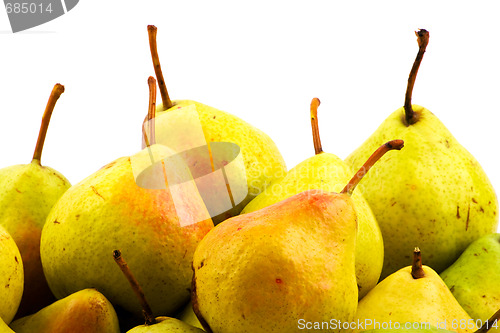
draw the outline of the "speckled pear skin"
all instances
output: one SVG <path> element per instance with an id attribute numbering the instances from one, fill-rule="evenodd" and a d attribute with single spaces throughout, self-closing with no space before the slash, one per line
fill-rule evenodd
<path id="1" fill-rule="evenodd" d="M 192 301 L 196 313 L 207 332 L 227 333 L 240 332 L 264 333 L 278 332 L 283 333 L 298 332 L 298 320 L 315 321 L 328 321 L 333 318 L 344 321 L 352 320 L 357 307 L 358 294 L 355 275 L 354 258 L 357 221 L 352 199 L 348 195 L 314 191 L 303 192 L 257 211 L 228 219 L 214 228 L 200 243 L 195 253 L 193 264 L 194 272 Z"/>
<path id="2" fill-rule="evenodd" d="M 407 265 L 414 247 L 418 246 L 426 256 L 426 264 L 440 273 L 453 263 L 471 242 L 483 235 L 495 232 L 498 225 L 498 204 L 496 195 L 490 181 L 477 161 L 452 135 L 436 116 L 422 106 L 412 105 L 413 109 L 420 118 L 415 124 L 408 126 L 404 125 L 404 109 L 400 108 L 387 118 L 375 132 L 345 160 L 356 171 L 364 162 L 373 150 L 388 139 L 396 137 L 405 141 L 405 148 L 401 153 L 384 156 L 371 170 L 359 185 L 375 216 L 382 232 L 385 249 L 385 256 L 382 278 Z"/>
<path id="3" fill-rule="evenodd" d="M 178 214 L 168 190 L 153 190 L 139 187 L 135 182 L 129 157 L 122 157 L 105 166 L 95 173 L 69 189 L 52 209 L 42 232 L 41 249 L 41 259 L 49 285 L 56 297 L 61 298 L 82 289 L 91 287 L 98 288 L 114 305 L 119 305 L 131 313 L 141 316 L 139 303 L 127 280 L 113 259 L 112 254 L 116 248 L 121 251 L 133 273 L 143 288 L 146 297 L 155 315 L 172 313 L 188 301 L 192 277 L 192 257 L 197 244 L 214 225 L 209 218 L 196 223 L 181 227 Z M 187 211 L 194 215 L 201 213 L 203 208 L 196 205 L 191 193 L 189 197 L 183 198 Z M 164 156 L 163 147 L 155 145 L 150 148 L 159 159 Z M 138 164 L 149 158 L 145 150 L 134 157 Z"/>
<path id="4" fill-rule="evenodd" d="M 3 318 L 0 318 L 0 333 L 15 333 L 15 332 L 11 330 L 9 326 L 1 319 Z"/>
<path id="5" fill-rule="evenodd" d="M 85 289 L 70 295 L 46 307 L 32 315 L 18 319 L 11 323 L 11 327 L 17 333 L 64 333 L 68 332 L 89 333 L 120 333 L 118 319 L 115 310 L 109 301 L 100 293 L 94 289 Z"/>
<path id="6" fill-rule="evenodd" d="M 460 320 L 467 324 L 470 317 L 460 305 L 436 272 L 426 265 L 422 266 L 425 273 L 424 278 L 414 279 L 411 274 L 411 266 L 400 269 L 383 280 L 374 288 L 359 302 L 355 320 L 364 323 L 366 318 L 381 323 L 398 322 L 403 323 L 410 322 L 429 323 L 434 326 L 441 325 L 446 320 L 446 327 L 438 326 L 460 333 L 471 333 L 477 329 L 452 328 L 453 323 L 460 325 Z M 372 329 L 374 325 L 366 325 L 361 329 L 355 329 L 353 333 Z"/>
<path id="7" fill-rule="evenodd" d="M 192 100 L 174 100 L 172 108 L 162 112 L 164 106 L 160 103 L 157 107 L 158 114 L 174 110 L 180 107 L 184 107 L 195 104 L 199 117 L 207 142 L 231 142 L 237 144 L 241 149 L 241 153 L 244 159 L 246 175 L 248 186 L 248 195 L 246 199 L 234 209 L 223 216 L 214 219 L 215 223 L 239 214 L 248 202 L 260 193 L 273 181 L 284 177 L 287 170 L 284 159 L 272 139 L 266 134 L 260 130 L 237 117 L 231 114 Z"/>
<path id="8" fill-rule="evenodd" d="M 159 317 L 155 319 L 159 322 L 156 324 L 147 326 L 143 325 L 138 326 L 126 332 L 128 333 L 176 333 L 203 333 L 204 331 L 196 327 L 194 327 L 180 320 L 174 318 L 164 317 Z"/>
<path id="9" fill-rule="evenodd" d="M 347 164 L 335 155 L 328 153 L 320 153 L 302 162 L 290 170 L 283 179 L 275 181 L 262 193 L 254 199 L 243 209 L 242 214 L 254 211 L 278 202 L 298 193 L 312 189 L 334 192 L 340 192 L 354 175 Z M 351 197 L 355 205 L 358 219 L 358 231 L 356 245 L 355 261 L 356 273 L 360 300 L 371 289 L 375 286 L 379 279 L 382 270 L 384 255 L 384 250 L 381 232 L 377 222 L 368 204 L 359 189 L 356 189 Z"/>
<path id="10" fill-rule="evenodd" d="M 0 226 L 0 319 L 9 324 L 14 317 L 20 303 L 23 292 L 24 277 L 23 270 L 23 265 L 20 253 L 16 244 L 10 234 L 6 231 L 4 227 Z M 2 332 L 1 327 L 0 332 Z"/>
<path id="11" fill-rule="evenodd" d="M 464 309 L 473 319 L 485 321 L 491 317 L 500 307 L 500 233 L 494 233 L 482 237 L 470 244 L 458 259 L 440 275 L 452 293 Z M 491 328 L 489 332 L 500 332 L 500 328 Z"/>
<path id="12" fill-rule="evenodd" d="M 40 258 L 40 242 L 41 232 L 47 216 L 51 208 L 66 190 L 71 186 L 69 181 L 61 174 L 52 168 L 40 165 L 35 159 L 32 163 L 7 167 L 0 170 L 0 225 L 4 226 L 14 239 L 19 249 L 23 261 L 25 285 L 24 292 L 19 311 L 24 315 L 34 313 L 55 300 L 48 286 L 44 276 Z"/>

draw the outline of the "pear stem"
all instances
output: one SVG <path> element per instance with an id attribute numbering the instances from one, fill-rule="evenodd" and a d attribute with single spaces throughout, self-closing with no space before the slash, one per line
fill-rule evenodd
<path id="1" fill-rule="evenodd" d="M 500 325 L 500 310 L 499 310 L 494 314 L 493 314 L 491 318 L 490 318 L 477 330 L 473 333 L 485 333 L 489 331 L 495 324 Z"/>
<path id="2" fill-rule="evenodd" d="M 321 153 L 323 152 L 321 142 L 319 131 L 319 128 L 317 115 L 317 111 L 320 104 L 320 100 L 317 98 L 313 98 L 310 105 L 310 112 L 313 140 L 315 152 L 316 155 Z"/>
<path id="3" fill-rule="evenodd" d="M 149 38 L 150 50 L 154 67 L 155 74 L 157 79 L 163 105 L 163 110 L 166 110 L 172 107 L 173 105 L 172 101 L 171 101 L 167 90 L 162 72 L 158 54 L 157 49 L 156 34 L 157 36 L 157 27 L 153 25 L 148 25 L 147 29 Z"/>
<path id="4" fill-rule="evenodd" d="M 415 113 L 412 108 L 411 102 L 413 89 L 418 71 L 429 41 L 429 33 L 426 29 L 421 29 L 417 32 L 415 32 L 419 48 L 416 58 L 414 62 L 408 79 L 408 83 L 405 98 L 405 105 L 404 103 L 406 125 L 408 126 L 413 124 L 418 121 L 418 117 Z"/>
<path id="5" fill-rule="evenodd" d="M 59 98 L 64 91 L 64 86 L 58 83 L 53 87 L 53 88 L 46 106 L 42 119 L 40 130 L 32 160 L 32 162 L 37 162 L 35 163 L 41 164 L 41 157 L 45 139 L 48 128 L 53 111 L 56 103 Z"/>
<path id="6" fill-rule="evenodd" d="M 414 279 L 419 279 L 424 277 L 425 273 L 422 267 L 421 252 L 420 250 L 417 246 L 414 250 L 412 266 L 411 274 Z"/>
<path id="7" fill-rule="evenodd" d="M 143 290 L 134 276 L 125 260 L 122 258 L 120 250 L 113 250 L 113 258 L 118 265 L 125 276 L 129 282 L 134 292 L 138 298 L 143 310 L 142 310 L 145 320 L 145 325 L 152 325 L 158 323 L 154 317 L 151 309 L 145 297 Z"/>
<path id="8" fill-rule="evenodd" d="M 156 81 L 154 77 L 150 76 L 148 79 L 149 92 L 148 113 L 143 123 L 143 134 L 146 146 L 147 147 L 156 143 L 155 136 L 155 128 L 156 106 Z M 145 130 L 146 126 L 149 130 L 149 135 L 146 135 Z"/>
<path id="9" fill-rule="evenodd" d="M 368 159 L 364 164 L 352 178 L 349 182 L 344 188 L 341 192 L 345 194 L 352 195 L 355 188 L 366 174 L 376 162 L 390 150 L 401 150 L 404 146 L 404 140 L 393 140 L 388 142 L 387 142 L 378 148 Z"/>

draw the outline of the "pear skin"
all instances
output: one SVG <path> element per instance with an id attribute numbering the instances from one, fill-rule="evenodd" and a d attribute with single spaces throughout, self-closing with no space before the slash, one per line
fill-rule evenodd
<path id="1" fill-rule="evenodd" d="M 357 328 L 354 332 L 359 332 L 374 329 L 373 322 L 384 323 L 394 322 L 405 323 L 424 323 L 460 333 L 470 333 L 475 331 L 476 327 L 469 329 L 464 329 L 460 327 L 461 320 L 468 325 L 472 320 L 453 296 L 445 284 L 434 270 L 423 265 L 424 277 L 416 279 L 412 276 L 412 267 L 408 266 L 390 275 L 382 281 L 374 288 L 359 302 L 355 322 L 370 323 Z"/>
<path id="2" fill-rule="evenodd" d="M 96 287 L 113 303 L 141 317 L 136 298 L 127 281 L 116 266 L 111 255 L 116 248 L 127 254 L 129 265 L 141 283 L 155 315 L 172 313 L 188 301 L 192 275 L 192 257 L 197 244 L 214 225 L 204 211 L 205 207 L 196 200 L 196 192 L 182 193 L 175 205 L 171 190 L 145 188 L 137 185 L 131 160 L 137 162 L 133 165 L 147 165 L 151 154 L 157 162 L 169 154 L 165 147 L 154 145 L 133 156 L 120 158 L 102 168 L 95 173 L 69 189 L 52 209 L 42 232 L 41 257 L 48 283 L 57 298 L 61 298 L 84 288 Z M 186 219 L 191 223 L 183 224 Z"/>
<path id="3" fill-rule="evenodd" d="M 203 329 L 203 327 L 196 316 L 195 312 L 194 314 L 193 306 L 191 302 L 189 302 L 177 317 L 178 317 L 178 319 L 190 325 L 198 328 Z"/>
<path id="4" fill-rule="evenodd" d="M 200 333 L 205 332 L 198 328 L 192 326 L 180 320 L 173 318 L 163 317 L 156 318 L 157 323 L 152 325 L 141 325 L 134 328 L 126 332 L 129 333 L 168 333 L 172 332 L 185 333 Z"/>
<path id="5" fill-rule="evenodd" d="M 8 324 L 14 318 L 19 306 L 23 292 L 24 281 L 23 264 L 21 257 L 21 255 L 15 242 L 9 233 L 0 225 L 0 301 L 0 320 Z"/>
<path id="6" fill-rule="evenodd" d="M 109 301 L 100 293 L 94 289 L 86 289 L 75 293 L 52 304 L 32 315 L 18 319 L 11 323 L 11 328 L 17 333 L 64 333 L 68 332 L 89 333 L 120 333 L 118 321 L 115 310 Z"/>
<path id="7" fill-rule="evenodd" d="M 379 328 L 381 329 L 375 329 L 364 331 L 362 332 L 367 333 L 451 333 L 455 331 L 453 331 L 442 329 L 437 328 L 431 325 L 429 326 L 424 326 L 421 328 L 404 328 L 403 324 L 399 323 L 401 328 L 385 329 Z"/>
<path id="8" fill-rule="evenodd" d="M 352 172 L 347 164 L 335 155 L 323 152 L 305 160 L 290 170 L 283 179 L 275 181 L 262 193 L 254 199 L 243 209 L 242 213 L 248 213 L 271 205 L 298 193 L 314 189 L 335 192 L 340 192 L 344 186 L 351 178 Z M 381 232 L 377 222 L 368 204 L 360 190 L 353 192 L 352 199 L 355 205 L 358 219 L 358 230 L 355 259 L 356 274 L 360 299 L 377 284 L 382 270 L 384 255 L 384 250 Z"/>
<path id="9" fill-rule="evenodd" d="M 403 123 L 404 109 L 400 108 L 384 121 L 371 137 L 345 160 L 355 170 L 359 168 L 371 151 L 387 138 L 400 137 L 405 141 L 406 148 L 401 153 L 383 157 L 366 176 L 360 187 L 374 214 L 382 232 L 385 256 L 382 278 L 407 265 L 410 259 L 408 255 L 416 243 L 424 253 L 428 253 L 426 264 L 440 273 L 453 263 L 471 242 L 482 236 L 496 231 L 498 224 L 498 204 L 495 192 L 488 178 L 475 158 L 463 147 L 457 141 L 435 115 L 421 106 L 413 105 L 413 109 L 418 115 L 418 122 L 408 127 Z"/>
<path id="10" fill-rule="evenodd" d="M 303 192 L 260 210 L 228 219 L 209 232 L 196 249 L 193 263 L 194 271 L 192 300 L 195 312 L 206 331 L 219 333 L 248 332 L 256 333 L 263 332 L 297 332 L 299 319 L 314 322 L 328 321 L 333 318 L 343 321 L 351 321 L 355 313 L 358 296 L 354 264 L 355 243 L 357 228 L 356 213 L 351 198 L 347 195 L 312 190 Z"/>
<path id="11" fill-rule="evenodd" d="M 500 308 L 500 233 L 495 233 L 484 236 L 471 243 L 456 261 L 440 275 L 454 296 L 464 309 L 473 319 L 484 322 Z M 493 328 L 488 332 L 500 332 L 500 328 Z"/>
<path id="12" fill-rule="evenodd" d="M 0 318 L 0 333 L 15 333 L 3 320 L 4 319 Z"/>

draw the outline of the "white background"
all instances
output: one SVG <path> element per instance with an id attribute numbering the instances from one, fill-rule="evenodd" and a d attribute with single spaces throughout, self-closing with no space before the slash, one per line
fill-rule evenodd
<path id="1" fill-rule="evenodd" d="M 403 105 L 407 78 L 418 48 L 414 31 L 422 27 L 430 31 L 430 42 L 415 85 L 413 103 L 425 106 L 439 117 L 455 136 L 480 162 L 496 189 L 500 191 L 499 145 L 500 83 L 500 25 L 498 6 L 492 1 L 483 1 L 480 5 L 462 1 L 339 1 L 277 1 L 225 2 L 219 1 L 111 1 L 81 0 L 75 8 L 60 18 L 24 32 L 12 35 L 5 10 L 0 10 L 0 167 L 29 162 L 35 145 L 42 113 L 53 85 L 58 82 L 66 87 L 53 115 L 41 162 L 60 171 L 74 184 L 120 156 L 132 154 L 140 149 L 142 121 L 147 111 L 148 94 L 147 77 L 154 74 L 149 51 L 146 26 L 151 23 L 158 27 L 158 48 L 167 85 L 172 99 L 192 99 L 235 114 L 269 134 L 277 144 L 290 168 L 314 153 L 309 118 L 310 99 L 317 96 L 322 102 L 319 112 L 320 127 L 324 150 L 344 158 L 367 138 L 389 114 Z"/>

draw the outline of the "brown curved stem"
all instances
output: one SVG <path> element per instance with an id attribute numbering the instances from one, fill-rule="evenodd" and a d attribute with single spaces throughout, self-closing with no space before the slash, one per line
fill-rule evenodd
<path id="1" fill-rule="evenodd" d="M 32 162 L 37 162 L 40 164 L 42 152 L 46 135 L 52 114 L 56 103 L 60 96 L 65 90 L 63 85 L 57 83 L 53 88 L 46 106 L 42 119 L 40 130 L 32 160 Z"/>
<path id="2" fill-rule="evenodd" d="M 356 187 L 364 176 L 376 162 L 390 150 L 401 150 L 404 146 L 404 140 L 393 140 L 388 142 L 387 142 L 378 148 L 368 159 L 364 164 L 352 178 L 349 182 L 340 193 L 345 193 L 351 195 Z"/>
<path id="3" fill-rule="evenodd" d="M 319 131 L 319 128 L 317 115 L 317 111 L 320 104 L 320 100 L 317 98 L 313 98 L 310 105 L 310 112 L 313 140 L 315 152 L 316 155 L 323 152 L 321 142 Z"/>
<path id="4" fill-rule="evenodd" d="M 412 108 L 411 102 L 413 89 L 418 71 L 419 68 L 429 41 L 429 33 L 426 29 L 421 29 L 417 32 L 414 33 L 417 35 L 417 41 L 419 46 L 419 50 L 413 65 L 408 79 L 408 83 L 405 98 L 405 105 L 404 103 L 406 125 L 408 126 L 413 124 L 418 121 L 418 117 L 415 113 Z"/>
<path id="5" fill-rule="evenodd" d="M 143 291 L 137 280 L 136 280 L 129 267 L 125 260 L 122 258 L 120 250 L 113 250 L 113 258 L 118 265 L 125 276 L 129 282 L 134 292 L 138 298 L 143 310 L 143 314 L 147 325 L 152 325 L 158 323 L 154 317 L 151 309 L 146 299 Z"/>
<path id="6" fill-rule="evenodd" d="M 157 30 L 156 26 L 152 25 L 148 25 L 147 29 L 148 29 L 149 42 L 150 46 L 150 50 L 154 67 L 155 74 L 157 79 L 163 105 L 163 110 L 166 110 L 172 107 L 173 105 L 170 99 L 167 88 L 165 84 L 164 78 L 162 72 L 158 54 L 157 49 L 157 44 L 156 40 Z"/>
<path id="7" fill-rule="evenodd" d="M 485 333 L 489 331 L 495 324 L 499 326 L 500 328 L 500 310 L 499 310 L 494 314 L 477 330 L 473 333 Z"/>
<path id="8" fill-rule="evenodd" d="M 147 116 L 144 120 L 143 125 L 143 136 L 145 141 L 146 147 L 148 147 L 156 143 L 155 136 L 155 127 L 156 105 L 156 81 L 154 77 L 150 76 L 148 79 L 149 93 L 148 112 Z M 146 126 L 149 130 L 149 134 L 145 134 Z"/>
<path id="9" fill-rule="evenodd" d="M 414 279 L 419 279 L 424 277 L 425 273 L 422 267 L 421 252 L 420 250 L 417 246 L 414 250 L 412 266 L 411 274 Z"/>

